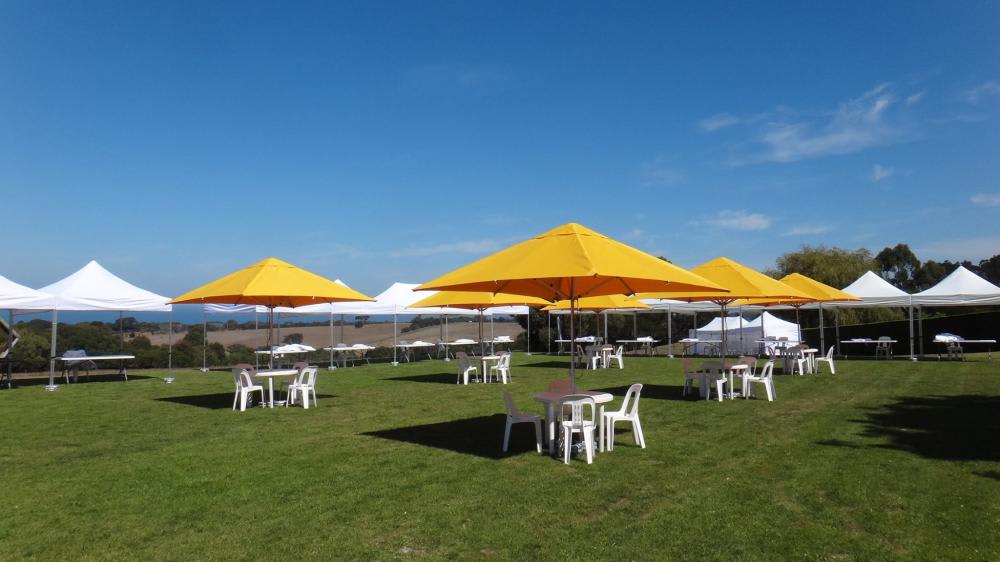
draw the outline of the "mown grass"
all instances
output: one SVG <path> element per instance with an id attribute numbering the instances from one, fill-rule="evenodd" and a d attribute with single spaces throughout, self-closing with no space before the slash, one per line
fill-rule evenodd
<path id="1" fill-rule="evenodd" d="M 581 388 L 614 390 L 619 399 L 632 381 L 646 384 L 640 409 L 649 448 L 638 449 L 622 425 L 615 452 L 600 455 L 592 466 L 576 460 L 569 466 L 534 451 L 530 427 L 516 427 L 510 455 L 499 453 L 503 426 L 501 385 L 454 385 L 453 363 L 433 361 L 321 371 L 319 408 L 232 411 L 232 378 L 227 372 L 175 372 L 176 384 L 163 384 L 160 372 L 135 373 L 149 378 L 68 385 L 51 394 L 32 384 L 0 392 L 0 464 L 4 468 L 0 553 L 1 559 L 517 559 L 754 559 L 861 560 L 893 558 L 986 560 L 1000 558 L 1000 362 L 838 362 L 837 376 L 778 377 L 776 403 L 761 400 L 716 402 L 682 399 L 680 361 L 661 358 L 626 358 L 626 368 L 581 374 Z M 540 411 L 530 396 L 567 372 L 565 357 L 516 355 L 510 389 L 522 409 Z"/>

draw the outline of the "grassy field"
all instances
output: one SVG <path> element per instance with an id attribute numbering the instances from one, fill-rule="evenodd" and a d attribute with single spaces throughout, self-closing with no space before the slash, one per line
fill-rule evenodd
<path id="1" fill-rule="evenodd" d="M 455 386 L 454 363 L 436 361 L 321 371 L 319 408 L 232 411 L 232 379 L 228 372 L 176 372 L 176 384 L 163 384 L 160 372 L 137 373 L 134 381 L 107 380 L 66 386 L 51 394 L 30 383 L 0 394 L 0 465 L 4 467 L 0 559 L 479 559 L 747 559 L 864 560 L 893 558 L 990 560 L 1000 555 L 1000 362 L 838 362 L 838 375 L 777 378 L 778 400 L 710 402 L 682 399 L 680 361 L 661 358 L 626 358 L 626 370 L 609 369 L 580 376 L 581 388 L 610 389 L 620 398 L 629 382 L 645 383 L 641 411 L 648 448 L 638 449 L 622 425 L 614 452 L 601 454 L 592 466 L 575 459 L 570 466 L 534 451 L 531 426 L 516 427 L 510 455 L 499 453 L 504 421 L 501 385 Z M 523 410 L 541 411 L 530 396 L 566 373 L 566 357 L 517 355 L 509 388 Z"/>

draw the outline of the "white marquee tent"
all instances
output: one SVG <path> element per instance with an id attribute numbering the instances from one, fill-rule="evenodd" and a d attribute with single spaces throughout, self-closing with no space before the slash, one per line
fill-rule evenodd
<path id="1" fill-rule="evenodd" d="M 785 321 L 765 311 L 756 318 L 750 321 L 741 321 L 739 316 L 730 317 L 726 319 L 725 328 L 730 351 L 746 354 L 757 354 L 761 347 L 757 342 L 765 337 L 772 338 L 787 338 L 790 343 L 798 343 L 799 327 L 797 323 Z M 700 328 L 689 330 L 689 337 L 705 340 L 721 340 L 723 327 L 722 318 L 716 317 Z M 693 348 L 693 352 L 697 354 L 706 354 L 706 344 L 696 344 Z"/>
<path id="2" fill-rule="evenodd" d="M 58 311 L 144 311 L 171 312 L 170 298 L 155 294 L 135 286 L 114 275 L 95 261 L 92 261 L 78 271 L 63 279 L 40 289 L 40 292 L 51 295 L 52 301 L 20 307 L 20 310 L 52 310 L 52 329 L 49 389 L 55 389 L 54 378 L 55 371 L 58 318 Z"/>
<path id="3" fill-rule="evenodd" d="M 931 288 L 912 295 L 912 304 L 916 306 L 958 306 L 981 305 L 995 305 L 1000 304 L 1000 288 L 960 265 L 957 269 Z"/>
<path id="4" fill-rule="evenodd" d="M 51 295 L 32 289 L 28 287 L 14 282 L 0 275 L 0 309 L 12 310 L 36 307 L 46 310 L 51 310 L 54 306 L 54 300 Z"/>

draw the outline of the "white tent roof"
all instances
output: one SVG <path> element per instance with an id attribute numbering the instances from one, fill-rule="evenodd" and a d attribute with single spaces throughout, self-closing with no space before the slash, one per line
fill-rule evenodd
<path id="1" fill-rule="evenodd" d="M 0 275 L 0 309 L 13 309 L 37 307 L 40 309 L 50 309 L 54 308 L 54 300 L 52 296 L 47 294 L 16 283 Z"/>
<path id="2" fill-rule="evenodd" d="M 852 301 L 832 303 L 826 303 L 826 307 L 867 307 L 890 306 L 907 306 L 911 303 L 909 294 L 894 286 L 872 271 L 868 271 L 853 283 L 842 290 L 863 299 L 859 301 Z"/>
<path id="3" fill-rule="evenodd" d="M 913 304 L 930 306 L 955 305 L 977 305 L 1000 304 L 1000 288 L 970 271 L 963 266 L 959 266 L 957 269 L 931 288 L 913 295 Z"/>
<path id="4" fill-rule="evenodd" d="M 95 261 L 92 261 L 78 271 L 63 279 L 39 290 L 52 295 L 56 311 L 91 311 L 95 310 L 116 311 L 169 311 L 173 308 L 168 303 L 171 299 L 139 288 L 114 275 Z M 50 310 L 54 306 L 25 306 L 21 309 Z"/>
<path id="5" fill-rule="evenodd" d="M 396 282 L 374 297 L 375 301 L 324 303 L 300 307 L 293 309 L 276 308 L 277 312 L 298 314 L 349 315 L 369 315 L 367 316 L 404 314 L 411 315 L 423 314 L 430 315 L 473 315 L 472 311 L 456 308 L 437 307 L 408 309 L 407 306 L 432 295 L 437 291 L 413 291 L 419 284 Z"/>
<path id="6" fill-rule="evenodd" d="M 206 303 L 203 306 L 203 311 L 207 314 L 223 314 L 227 315 L 242 314 L 251 314 L 255 313 L 267 314 L 268 308 L 262 305 L 240 305 L 228 304 Z"/>

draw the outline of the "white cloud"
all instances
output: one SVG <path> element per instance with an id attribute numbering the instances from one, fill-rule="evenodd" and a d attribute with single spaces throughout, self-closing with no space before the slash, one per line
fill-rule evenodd
<path id="1" fill-rule="evenodd" d="M 788 237 L 797 236 L 809 236 L 823 234 L 830 231 L 830 226 L 797 226 L 799 227 L 794 227 L 783 233 L 782 236 Z"/>
<path id="2" fill-rule="evenodd" d="M 904 103 L 908 106 L 914 105 L 920 101 L 925 95 L 927 91 L 922 91 L 917 93 L 910 95 L 905 98 Z"/>
<path id="3" fill-rule="evenodd" d="M 500 249 L 500 245 L 498 241 L 491 239 L 486 239 L 482 240 L 475 240 L 424 246 L 410 246 L 406 248 L 390 252 L 390 257 L 418 257 L 450 253 L 473 254 L 483 254 L 496 251 Z"/>
<path id="4" fill-rule="evenodd" d="M 1000 237 L 981 237 L 972 238 L 936 241 L 914 249 L 914 253 L 924 260 L 930 259 L 935 260 L 969 260 L 974 262 L 992 257 L 1000 252 Z"/>
<path id="5" fill-rule="evenodd" d="M 667 165 L 663 156 L 659 156 L 654 160 L 643 164 L 640 168 L 640 173 L 641 177 L 640 182 L 643 187 L 669 187 L 677 184 L 683 181 L 684 177 L 679 171 Z"/>
<path id="6" fill-rule="evenodd" d="M 871 176 L 872 181 L 877 182 L 887 178 L 892 177 L 895 173 L 895 169 L 891 167 L 884 167 L 878 164 L 874 164 L 872 171 Z"/>
<path id="7" fill-rule="evenodd" d="M 909 136 L 904 126 L 892 123 L 889 114 L 898 101 L 889 83 L 883 83 L 856 98 L 843 103 L 831 113 L 818 120 L 789 123 L 783 122 L 771 123 L 766 126 L 759 139 L 767 148 L 758 160 L 780 162 L 792 162 L 806 159 L 833 155 L 854 153 L 870 148 L 905 141 Z"/>
<path id="8" fill-rule="evenodd" d="M 726 113 L 718 113 L 702 120 L 698 124 L 699 128 L 706 132 L 712 132 L 741 123 L 741 119 L 734 115 Z"/>
<path id="9" fill-rule="evenodd" d="M 988 81 L 980 85 L 965 92 L 963 97 L 968 103 L 977 104 L 988 97 L 1000 95 L 1000 83 L 993 81 Z"/>
<path id="10" fill-rule="evenodd" d="M 1000 193 L 979 193 L 972 196 L 969 200 L 975 205 L 985 207 L 995 207 L 1000 206 Z"/>
<path id="11" fill-rule="evenodd" d="M 772 221 L 767 217 L 759 213 L 749 213 L 744 210 L 723 210 L 718 212 L 715 216 L 698 221 L 699 224 L 704 224 L 724 229 L 748 231 L 761 230 L 769 228 Z"/>

